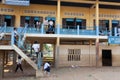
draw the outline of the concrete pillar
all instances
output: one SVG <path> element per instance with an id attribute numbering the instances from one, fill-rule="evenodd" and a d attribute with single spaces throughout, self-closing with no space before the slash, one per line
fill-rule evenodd
<path id="1" fill-rule="evenodd" d="M 56 43 L 56 47 L 55 60 L 55 67 L 58 68 L 59 64 L 59 48 L 60 42 L 60 38 L 58 36 Z"/>
<path id="2" fill-rule="evenodd" d="M 57 3 L 57 24 L 60 25 L 60 15 L 61 11 L 60 13 L 60 7 L 61 3 L 60 0 L 58 0 Z"/>
<path id="3" fill-rule="evenodd" d="M 98 66 L 99 56 L 99 0 L 96 0 L 96 28 L 98 29 L 97 32 L 96 45 L 96 68 Z"/>
<path id="4" fill-rule="evenodd" d="M 109 30 L 112 31 L 112 20 L 110 18 L 109 23 Z"/>
<path id="5" fill-rule="evenodd" d="M 12 69 L 14 73 L 16 67 L 16 63 L 17 55 L 15 51 L 13 51 L 12 55 L 13 53 L 13 66 Z"/>
<path id="6" fill-rule="evenodd" d="M 9 63 L 8 62 L 8 53 L 9 52 L 5 51 L 5 64 Z"/>
<path id="7" fill-rule="evenodd" d="M 0 53 L 0 80 L 2 80 L 2 79 L 4 75 L 4 61 L 3 57 L 4 59 L 4 54 L 2 50 Z"/>
<path id="8" fill-rule="evenodd" d="M 20 27 L 20 15 L 16 14 L 18 15 L 15 15 L 15 27 Z"/>

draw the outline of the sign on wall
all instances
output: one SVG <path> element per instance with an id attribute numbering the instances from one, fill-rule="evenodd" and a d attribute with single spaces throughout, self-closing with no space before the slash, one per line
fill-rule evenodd
<path id="1" fill-rule="evenodd" d="M 13 5 L 25 6 L 29 6 L 30 4 L 30 0 L 4 0 L 4 4 Z"/>
<path id="2" fill-rule="evenodd" d="M 111 44 L 120 44 L 120 36 L 109 36 L 108 39 L 108 43 Z"/>

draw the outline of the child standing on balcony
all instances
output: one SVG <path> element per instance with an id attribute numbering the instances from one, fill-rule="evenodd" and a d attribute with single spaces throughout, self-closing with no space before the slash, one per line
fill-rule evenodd
<path id="1" fill-rule="evenodd" d="M 39 21 L 36 22 L 36 28 L 38 32 L 40 30 L 41 22 Z"/>
<path id="2" fill-rule="evenodd" d="M 52 19 L 50 19 L 48 23 L 48 30 L 49 32 L 53 32 L 53 28 L 54 24 Z"/>

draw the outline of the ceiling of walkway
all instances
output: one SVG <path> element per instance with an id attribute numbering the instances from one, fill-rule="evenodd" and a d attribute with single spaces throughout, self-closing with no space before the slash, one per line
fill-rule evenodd
<path id="1" fill-rule="evenodd" d="M 86 3 L 82 3 L 68 2 L 62 2 L 65 0 L 62 0 L 61 5 L 64 6 L 68 6 L 81 7 L 89 7 L 90 8 L 93 4 Z M 33 4 L 40 4 L 53 5 L 57 5 L 57 0 L 30 0 L 30 3 Z M 115 6 L 111 5 L 102 5 L 101 3 L 100 8 L 114 9 L 120 9 L 120 5 Z M 100 1 L 105 2 L 118 3 L 116 4 L 120 3 L 120 0 L 98 0 Z M 97 1 L 95 0 L 88 0 L 89 1 Z M 86 1 L 86 0 L 82 0 L 82 1 Z M 76 0 L 72 0 L 74 1 Z M 0 0 L 1 1 L 3 0 Z M 68 0 L 68 1 L 69 1 L 70 0 Z M 79 0 L 77 0 L 77 1 L 78 1 Z"/>
<path id="2" fill-rule="evenodd" d="M 81 7 L 90 7 L 94 4 L 90 4 L 86 3 L 88 4 L 82 3 L 68 2 L 61 2 L 61 5 L 64 6 L 68 6 Z M 30 3 L 37 4 L 44 4 L 53 5 L 57 5 L 57 0 L 30 0 Z M 106 5 L 100 5 L 100 8 L 106 8 L 109 9 L 107 8 L 112 9 L 120 9 L 120 6 Z M 100 1 L 107 2 L 111 2 L 114 3 L 112 2 L 116 3 L 120 3 L 120 0 L 98 0 Z M 90 1 L 97 1 L 95 0 L 87 0 Z M 76 0 L 72 0 L 74 1 Z"/>

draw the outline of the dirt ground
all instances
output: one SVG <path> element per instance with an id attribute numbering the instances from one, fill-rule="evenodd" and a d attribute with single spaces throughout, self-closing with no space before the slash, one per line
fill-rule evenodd
<path id="1" fill-rule="evenodd" d="M 50 75 L 45 75 L 41 77 L 36 78 L 35 75 L 35 71 L 30 69 L 25 69 L 24 72 L 23 74 L 21 71 L 19 71 L 16 73 L 12 72 L 6 73 L 5 74 L 4 78 L 1 80 L 120 80 L 120 67 L 98 67 L 100 68 L 92 67 L 68 67 L 66 68 L 60 68 L 56 69 L 52 68 L 51 71 Z"/>

